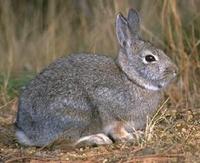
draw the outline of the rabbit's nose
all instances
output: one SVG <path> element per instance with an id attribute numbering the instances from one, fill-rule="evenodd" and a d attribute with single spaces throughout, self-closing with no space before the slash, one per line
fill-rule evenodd
<path id="1" fill-rule="evenodd" d="M 179 72 L 178 68 L 174 63 L 173 67 L 173 71 L 172 69 L 173 76 L 177 76 Z"/>
<path id="2" fill-rule="evenodd" d="M 166 68 L 165 71 L 166 73 L 171 74 L 175 77 L 177 76 L 178 72 L 178 67 L 174 64 L 175 65 L 171 65 L 171 66 Z"/>
<path id="3" fill-rule="evenodd" d="M 179 73 L 178 68 L 175 64 L 170 68 L 171 70 L 171 72 L 173 77 L 177 77 L 178 73 Z"/>

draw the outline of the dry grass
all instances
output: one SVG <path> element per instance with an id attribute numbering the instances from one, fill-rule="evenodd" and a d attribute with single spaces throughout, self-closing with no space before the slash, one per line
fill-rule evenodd
<path id="1" fill-rule="evenodd" d="M 141 1 L 137 0 L 94 1 L 90 0 L 39 0 L 31 1 L 21 0 L 17 1 L 7 0 L 0 0 L 0 110 L 0 160 L 2 155 L 5 160 L 9 160 L 14 162 L 18 159 L 22 162 L 24 156 L 26 161 L 33 157 L 37 160 L 39 158 L 47 159 L 52 154 L 57 160 L 60 158 L 74 160 L 85 160 L 98 158 L 97 160 L 101 162 L 112 161 L 120 161 L 130 160 L 135 161 L 149 159 L 151 161 L 157 159 L 166 159 L 167 154 L 171 156 L 172 160 L 176 154 L 176 161 L 184 157 L 185 161 L 194 161 L 199 159 L 196 153 L 200 153 L 199 127 L 200 91 L 200 14 L 199 10 L 200 4 L 199 0 L 162 0 Z M 159 113 L 157 119 L 150 120 L 150 125 L 143 137 L 138 136 L 138 141 L 131 144 L 122 144 L 92 149 L 87 148 L 66 153 L 65 150 L 57 149 L 57 145 L 46 149 L 25 148 L 16 145 L 10 125 L 15 121 L 15 116 L 17 104 L 17 97 L 19 93 L 19 88 L 25 84 L 36 73 L 59 56 L 67 55 L 71 53 L 80 52 L 92 52 L 102 53 L 116 58 L 118 47 L 114 29 L 114 25 L 116 14 L 120 11 L 125 15 L 130 7 L 138 9 L 142 18 L 142 33 L 145 38 L 165 50 L 168 55 L 177 63 L 180 73 L 178 82 L 172 86 L 166 94 L 169 99 L 167 103 Z M 115 158 L 112 153 L 118 153 Z"/>

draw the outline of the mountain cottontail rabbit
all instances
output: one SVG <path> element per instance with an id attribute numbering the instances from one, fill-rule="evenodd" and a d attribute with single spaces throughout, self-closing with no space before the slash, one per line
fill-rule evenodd
<path id="1" fill-rule="evenodd" d="M 126 19 L 122 14 L 118 14 L 116 20 L 116 33 L 120 47 L 118 56 L 116 61 L 108 57 L 101 55 L 78 54 L 56 60 L 35 77 L 24 89 L 19 99 L 19 105 L 16 123 L 16 137 L 21 144 L 32 146 L 43 146 L 48 144 L 61 137 L 69 141 L 69 145 L 77 145 L 83 143 L 89 145 L 109 144 L 117 140 L 121 141 L 133 139 L 133 133 L 135 130 L 144 129 L 147 117 L 152 115 L 158 106 L 161 99 L 163 90 L 175 77 L 177 73 L 177 68 L 162 50 L 156 48 L 149 42 L 145 41 L 139 37 L 139 33 L 140 22 L 138 14 L 135 10 L 130 9 Z"/>

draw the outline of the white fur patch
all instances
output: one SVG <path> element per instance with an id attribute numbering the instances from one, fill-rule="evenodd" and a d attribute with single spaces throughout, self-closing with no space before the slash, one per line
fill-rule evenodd
<path id="1" fill-rule="evenodd" d="M 148 84 L 144 84 L 144 87 L 147 89 L 155 91 L 157 91 L 161 89 L 153 85 Z"/>
<path id="2" fill-rule="evenodd" d="M 33 145 L 29 138 L 27 137 L 23 131 L 17 130 L 16 132 L 16 136 L 20 144 L 29 145 L 27 146 L 32 146 Z"/>
<path id="3" fill-rule="evenodd" d="M 83 142 L 87 142 L 92 143 L 99 145 L 108 144 L 112 144 L 112 142 L 105 134 L 101 133 L 98 133 L 100 134 L 91 135 L 80 138 L 75 144 L 75 145 L 79 144 Z"/>

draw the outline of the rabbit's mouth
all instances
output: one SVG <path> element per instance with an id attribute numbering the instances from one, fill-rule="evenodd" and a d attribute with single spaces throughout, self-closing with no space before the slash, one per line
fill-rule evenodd
<path id="1" fill-rule="evenodd" d="M 163 81 L 158 84 L 158 88 L 163 89 L 165 89 L 167 87 L 177 79 L 177 75 L 175 74 L 173 74 L 169 76 L 162 79 L 162 80 Z"/>

